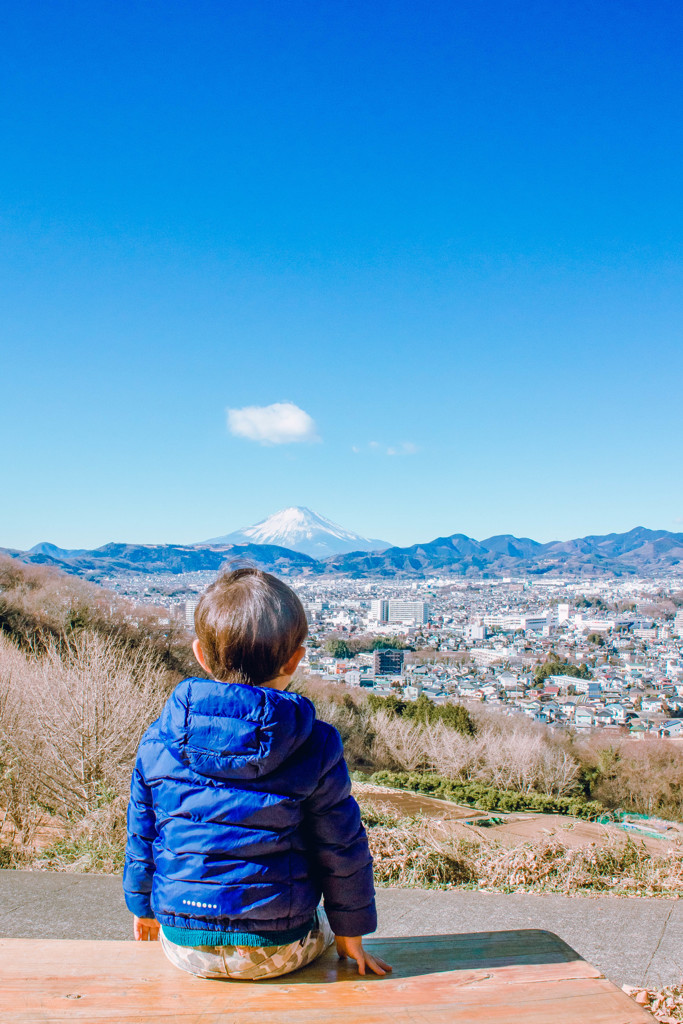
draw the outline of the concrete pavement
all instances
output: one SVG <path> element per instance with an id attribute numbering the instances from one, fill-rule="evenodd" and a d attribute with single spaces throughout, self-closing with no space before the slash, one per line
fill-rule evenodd
<path id="1" fill-rule="evenodd" d="M 457 890 L 419 890 L 390 888 L 378 890 L 379 936 L 400 936 L 536 928 L 553 931 L 615 983 L 654 987 L 680 981 L 683 976 L 683 901 L 608 897 L 566 897 L 558 895 L 498 894 Z M 120 876 L 0 870 L 0 937 L 109 939 L 131 938 L 132 919 L 123 902 Z"/>

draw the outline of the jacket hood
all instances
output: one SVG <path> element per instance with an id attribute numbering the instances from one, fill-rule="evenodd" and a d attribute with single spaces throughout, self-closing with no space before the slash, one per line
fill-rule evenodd
<path id="1" fill-rule="evenodd" d="M 199 774 L 216 778 L 254 778 L 274 771 L 303 744 L 310 735 L 315 719 L 314 705 L 304 696 L 273 689 L 190 677 L 181 682 L 170 697 L 159 719 L 159 735 L 166 745 L 177 753 L 181 761 Z"/>

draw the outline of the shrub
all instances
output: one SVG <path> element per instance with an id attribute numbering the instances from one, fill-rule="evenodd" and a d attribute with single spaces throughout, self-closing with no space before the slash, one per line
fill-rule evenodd
<path id="1" fill-rule="evenodd" d="M 585 792 L 612 809 L 618 809 L 683 821 L 683 762 L 680 747 L 675 741 L 651 739 L 636 741 L 628 739 L 606 741 L 599 735 L 577 742 L 573 752 L 581 763 L 581 778 Z"/>
<path id="2" fill-rule="evenodd" d="M 597 818 L 606 810 L 598 801 L 588 801 L 578 797 L 555 797 L 535 792 L 526 793 L 504 790 L 474 782 L 459 782 L 436 775 L 411 772 L 377 771 L 367 780 L 375 784 L 411 791 L 487 810 L 516 811 L 535 811 L 539 813 L 558 813 L 588 819 Z"/>
<path id="3" fill-rule="evenodd" d="M 317 686 L 308 681 L 298 683 L 299 689 L 315 701 L 319 716 L 339 728 L 345 747 L 347 759 L 352 768 L 397 771 L 433 771 L 439 776 L 461 782 L 480 782 L 500 790 L 512 790 L 546 792 L 552 796 L 566 796 L 581 791 L 579 764 L 570 751 L 556 741 L 551 741 L 549 732 L 537 724 L 510 720 L 501 715 L 481 715 L 479 724 L 464 707 L 455 704 L 435 705 L 424 696 L 411 704 L 392 695 L 385 698 L 336 686 Z"/>

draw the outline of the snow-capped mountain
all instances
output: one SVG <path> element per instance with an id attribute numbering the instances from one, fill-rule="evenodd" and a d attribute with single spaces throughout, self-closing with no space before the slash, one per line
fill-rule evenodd
<path id="1" fill-rule="evenodd" d="M 305 507 L 290 507 L 277 512 L 260 522 L 227 535 L 209 540 L 204 544 L 230 544 L 251 543 L 276 545 L 320 559 L 333 555 L 348 553 L 354 551 L 377 551 L 386 549 L 390 546 L 387 542 L 367 538 L 346 529 Z"/>

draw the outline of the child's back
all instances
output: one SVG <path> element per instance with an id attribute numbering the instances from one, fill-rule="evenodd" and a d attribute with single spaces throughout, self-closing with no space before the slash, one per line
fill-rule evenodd
<path id="1" fill-rule="evenodd" d="M 198 607 L 198 657 L 214 675 L 222 675 L 225 681 L 189 678 L 177 686 L 160 717 L 147 731 L 141 743 L 131 788 L 124 886 L 128 908 L 143 921 L 154 917 L 162 926 L 165 948 L 200 947 L 225 954 L 225 949 L 299 946 L 319 932 L 324 915 L 315 912 L 322 894 L 330 926 L 337 936 L 357 938 L 376 929 L 372 863 L 336 729 L 316 719 L 313 705 L 304 696 L 283 692 L 301 655 L 306 628 L 304 612 L 296 596 L 275 578 L 253 570 L 241 570 L 215 583 Z M 339 950 L 357 957 L 355 948 L 338 939 Z M 325 943 L 319 938 L 316 948 L 320 953 Z"/>

